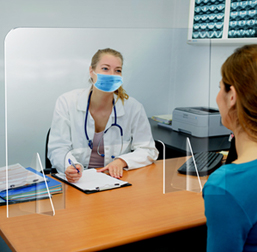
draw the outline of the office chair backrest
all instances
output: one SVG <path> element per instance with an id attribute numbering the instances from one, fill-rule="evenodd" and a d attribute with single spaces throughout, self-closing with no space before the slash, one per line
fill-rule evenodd
<path id="1" fill-rule="evenodd" d="M 237 157 L 237 153 L 235 145 L 235 137 L 233 137 L 231 141 L 231 145 L 229 151 L 226 161 L 226 164 L 230 164 L 231 163 L 235 160 L 236 160 L 238 156 Z"/>
<path id="2" fill-rule="evenodd" d="M 46 139 L 45 150 L 45 166 L 44 173 L 46 174 L 53 173 L 57 173 L 57 170 L 54 168 L 53 168 L 51 163 L 47 156 L 48 150 L 48 144 L 50 132 L 51 129 L 49 129 L 47 133 Z"/>
<path id="3" fill-rule="evenodd" d="M 51 168 L 52 166 L 51 162 L 50 161 L 47 156 L 48 150 L 48 145 L 50 130 L 52 129 L 49 129 L 47 133 L 46 139 L 45 150 L 45 168 Z"/>
<path id="4" fill-rule="evenodd" d="M 45 152 L 45 168 L 44 173 L 46 174 L 53 173 L 57 173 L 57 172 L 56 168 L 53 168 L 51 162 L 48 158 L 47 156 L 48 150 L 48 145 L 49 137 L 51 129 L 50 127 L 49 129 L 46 136 Z"/>

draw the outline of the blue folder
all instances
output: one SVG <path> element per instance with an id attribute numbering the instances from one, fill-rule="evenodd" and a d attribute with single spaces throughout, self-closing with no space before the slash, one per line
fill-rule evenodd
<path id="1" fill-rule="evenodd" d="M 46 186 L 44 181 L 42 182 L 22 187 L 8 190 L 9 203 L 16 203 L 30 201 L 34 200 L 47 198 L 49 197 L 47 191 Z M 50 193 L 61 193 L 62 191 L 62 187 L 61 182 L 58 181 L 50 177 L 46 176 L 48 186 Z M 1 192 L 0 193 L 0 198 L 3 200 L 0 200 L 0 205 L 2 205 L 6 204 L 6 190 Z M 26 169 L 35 173 L 42 177 L 43 177 L 43 174 L 30 167 L 26 168 Z M 11 198 L 15 197 L 15 199 Z"/>

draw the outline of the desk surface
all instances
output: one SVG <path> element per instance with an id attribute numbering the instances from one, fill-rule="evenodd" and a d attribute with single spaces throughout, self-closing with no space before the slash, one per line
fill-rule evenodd
<path id="1" fill-rule="evenodd" d="M 154 164 L 138 169 L 124 172 L 123 180 L 130 182 L 132 186 L 87 195 L 80 191 L 70 186 L 66 186 L 66 208 L 61 210 L 56 210 L 56 216 L 49 216 L 37 214 L 6 218 L 6 206 L 0 207 L 0 234 L 13 251 L 25 252 L 30 251 L 94 251 L 113 247 L 185 229 L 202 225 L 206 222 L 204 214 L 204 204 L 201 193 L 197 193 L 185 191 L 181 191 L 163 194 L 163 163 L 161 159 Z M 178 168 L 177 163 L 182 158 L 166 159 L 166 178 L 169 173 L 173 174 L 173 170 Z"/>

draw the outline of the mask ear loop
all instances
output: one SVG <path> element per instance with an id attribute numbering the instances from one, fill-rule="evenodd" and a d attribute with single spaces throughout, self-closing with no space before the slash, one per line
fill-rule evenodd
<path id="1" fill-rule="evenodd" d="M 87 132 L 87 122 L 89 107 L 91 97 L 92 93 L 92 91 L 91 91 L 88 98 L 88 102 L 86 112 L 85 120 L 84 129 L 86 137 L 88 141 L 88 145 L 92 151 L 93 148 L 93 144 L 92 140 L 89 139 Z"/>

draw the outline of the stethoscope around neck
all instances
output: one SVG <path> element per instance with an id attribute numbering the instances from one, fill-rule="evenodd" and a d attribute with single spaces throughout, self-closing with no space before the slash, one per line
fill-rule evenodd
<path id="1" fill-rule="evenodd" d="M 123 131 L 122 127 L 118 124 L 117 123 L 117 117 L 115 103 L 113 98 L 114 119 L 114 123 L 112 123 L 110 127 L 109 127 L 104 131 L 100 140 L 97 147 L 97 153 L 102 157 L 106 156 L 105 155 L 100 153 L 99 148 L 100 148 L 100 144 L 103 140 L 104 135 L 108 132 L 111 127 L 118 127 L 120 131 L 121 139 L 121 147 L 119 155 L 120 154 L 121 154 L 123 146 Z M 88 145 L 92 151 L 93 148 L 93 141 L 89 139 L 87 132 L 87 121 L 89 109 L 90 100 L 90 98 L 91 100 L 92 90 L 89 95 L 88 100 L 86 112 L 84 128 L 87 141 L 88 141 Z M 113 155 L 110 157 L 113 159 L 116 157 Z"/>

